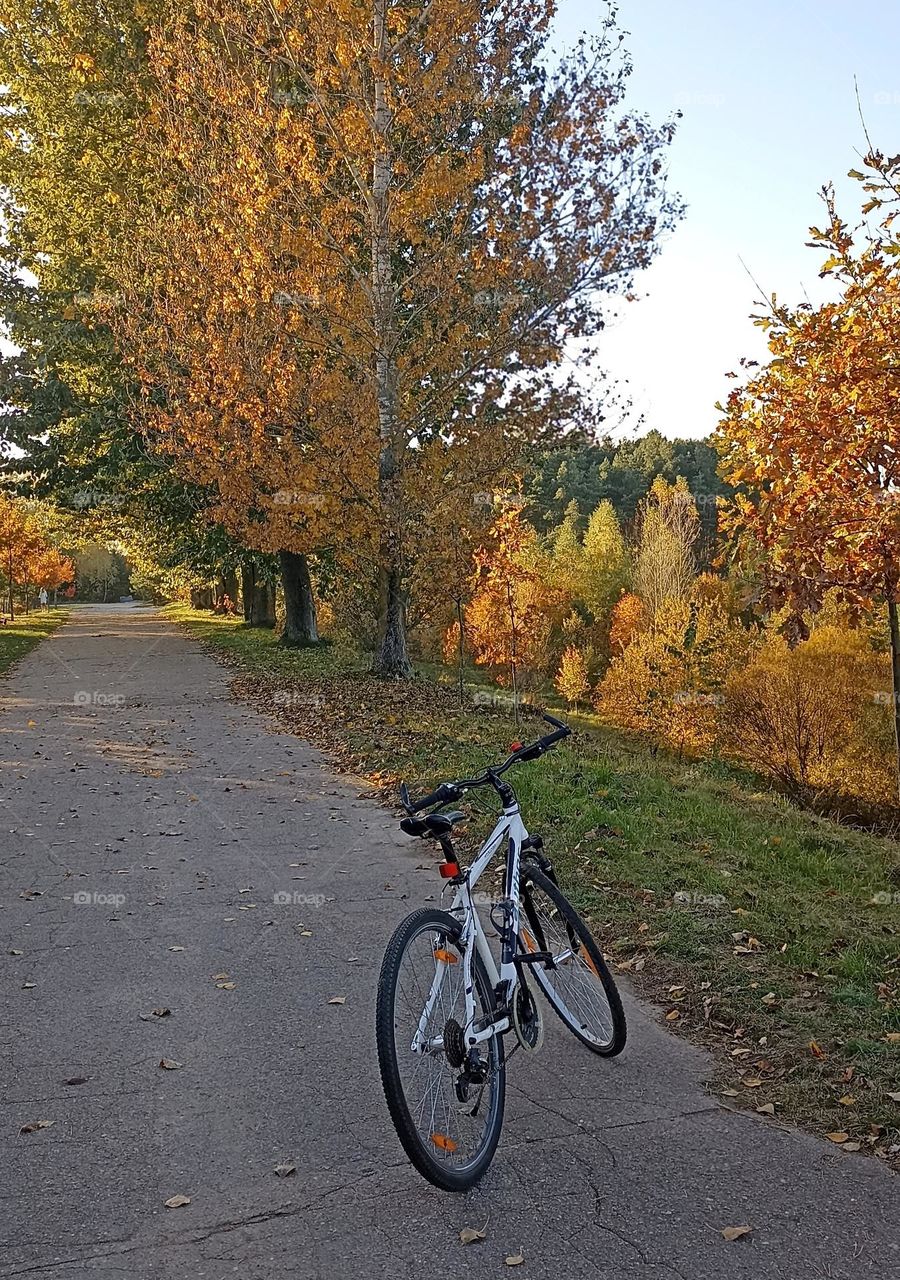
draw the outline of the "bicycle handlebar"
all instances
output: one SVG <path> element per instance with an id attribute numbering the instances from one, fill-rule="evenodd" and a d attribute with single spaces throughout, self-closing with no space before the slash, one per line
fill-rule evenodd
<path id="1" fill-rule="evenodd" d="M 512 752 L 502 764 L 488 768 L 475 777 L 441 784 L 434 792 L 411 803 L 405 783 L 400 785 L 400 798 L 403 806 L 410 815 L 424 809 L 458 800 L 465 791 L 491 783 L 494 779 L 517 763 L 538 758 L 558 742 L 573 733 L 571 728 L 548 713 L 543 713 L 543 721 L 555 726 L 556 731 Z"/>

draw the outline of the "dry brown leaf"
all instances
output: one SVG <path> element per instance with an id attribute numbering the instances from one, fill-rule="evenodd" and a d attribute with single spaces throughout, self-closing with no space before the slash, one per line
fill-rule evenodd
<path id="1" fill-rule="evenodd" d="M 726 1241 L 732 1242 L 750 1234 L 754 1228 L 748 1225 L 739 1225 L 737 1226 L 729 1226 L 721 1229 L 721 1234 Z"/>
<path id="2" fill-rule="evenodd" d="M 230 990 L 236 989 L 236 983 L 232 981 L 221 981 L 216 983 L 217 989 Z"/>
<path id="3" fill-rule="evenodd" d="M 900 1104 L 900 1091 L 889 1091 L 887 1096 L 893 1101 Z"/>
<path id="4" fill-rule="evenodd" d="M 826 1134 L 827 1139 L 833 1143 L 840 1145 L 846 1143 L 849 1139 L 849 1134 L 842 1131 L 837 1131 Z"/>
<path id="5" fill-rule="evenodd" d="M 775 993 L 770 991 L 762 997 L 762 1003 L 768 1006 L 774 1005 L 777 1001 L 777 997 Z"/>
<path id="6" fill-rule="evenodd" d="M 853 1106 L 856 1104 L 856 1100 L 854 1096 L 848 1094 L 843 1096 L 839 1100 L 839 1104 L 845 1106 Z"/>
<path id="7" fill-rule="evenodd" d="M 177 1070 L 182 1068 L 183 1064 L 175 1060 L 164 1058 L 162 1058 L 159 1063 L 159 1067 L 166 1070 Z"/>
<path id="8" fill-rule="evenodd" d="M 758 1113 L 773 1116 L 776 1114 L 775 1103 L 766 1103 L 756 1108 Z"/>
<path id="9" fill-rule="evenodd" d="M 180 945 L 173 945 L 168 948 L 170 952 L 183 952 L 185 949 L 185 947 Z"/>
<path id="10" fill-rule="evenodd" d="M 346 1002 L 346 996 L 335 996 L 330 998 L 327 1002 L 330 1005 L 344 1005 Z"/>
<path id="11" fill-rule="evenodd" d="M 524 1256 L 521 1252 L 505 1257 L 505 1265 L 512 1267 L 522 1265 L 525 1261 Z"/>
<path id="12" fill-rule="evenodd" d="M 274 1171 L 277 1176 L 282 1177 L 286 1177 L 294 1175 L 296 1172 L 296 1165 L 289 1162 L 282 1162 L 275 1166 Z"/>
<path id="13" fill-rule="evenodd" d="M 475 1229 L 468 1227 L 463 1228 L 459 1234 L 460 1242 L 464 1245 L 469 1245 L 476 1242 L 486 1240 L 486 1222 L 484 1227 L 480 1229 Z"/>
<path id="14" fill-rule="evenodd" d="M 809 1049 L 811 1054 L 815 1057 L 823 1060 L 827 1055 L 820 1045 L 814 1040 L 809 1042 Z"/>
<path id="15" fill-rule="evenodd" d="M 883 1037 L 884 1041 L 888 1043 L 900 1043 L 900 1032 L 890 1032 Z"/>
<path id="16" fill-rule="evenodd" d="M 50 1120 L 39 1120 L 26 1124 L 20 1128 L 20 1134 L 30 1134 L 46 1128 L 52 1127 L 55 1122 Z"/>
<path id="17" fill-rule="evenodd" d="M 681 1015 L 679 1011 L 675 1009 L 668 1012 L 665 1016 L 666 1017 L 666 1021 L 673 1022 L 680 1019 Z"/>
<path id="18" fill-rule="evenodd" d="M 165 1207 L 173 1209 L 186 1206 L 191 1203 L 191 1198 L 182 1194 L 178 1194 L 171 1197 L 164 1202 Z"/>
<path id="19" fill-rule="evenodd" d="M 847 1152 L 857 1152 L 861 1150 L 861 1143 L 857 1142 L 848 1142 L 841 1145 L 841 1150 Z"/>
<path id="20" fill-rule="evenodd" d="M 63 1081 L 63 1084 L 67 1086 L 77 1086 L 86 1083 L 90 1077 L 86 1076 L 74 1076 Z"/>
<path id="21" fill-rule="evenodd" d="M 747 1077 L 741 1080 L 741 1083 L 743 1087 L 752 1089 L 760 1087 L 764 1082 L 758 1077 Z"/>

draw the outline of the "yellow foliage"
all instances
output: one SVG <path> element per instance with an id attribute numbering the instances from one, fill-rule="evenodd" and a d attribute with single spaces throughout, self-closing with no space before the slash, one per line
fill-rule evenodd
<path id="1" fill-rule="evenodd" d="M 669 600 L 660 606 L 654 627 L 636 634 L 620 656 L 614 658 L 597 692 L 595 705 L 603 720 L 623 728 L 647 734 L 655 743 L 699 753 L 715 746 L 724 684 L 729 672 L 742 663 L 754 637 L 715 605 Z"/>

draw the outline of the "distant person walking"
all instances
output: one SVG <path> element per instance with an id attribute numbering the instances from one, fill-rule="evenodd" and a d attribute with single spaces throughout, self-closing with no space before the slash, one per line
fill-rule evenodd
<path id="1" fill-rule="evenodd" d="M 49 597 L 46 588 L 42 587 L 39 593 L 39 602 L 41 610 L 49 610 Z"/>

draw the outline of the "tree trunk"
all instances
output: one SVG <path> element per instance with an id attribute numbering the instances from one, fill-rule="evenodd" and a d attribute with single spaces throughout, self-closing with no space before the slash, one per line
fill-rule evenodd
<path id="1" fill-rule="evenodd" d="M 380 647 L 374 667 L 375 674 L 408 680 L 412 674 L 406 646 L 401 540 L 401 505 L 398 481 L 398 468 L 403 441 L 398 440 L 396 343 L 397 307 L 392 261 L 391 192 L 393 178 L 392 119 L 387 83 L 383 69 L 389 46 L 387 18 L 391 0 L 373 0 L 373 163 L 370 225 L 371 237 L 373 318 L 376 342 L 375 359 L 380 446 L 379 467 L 379 495 L 383 525 L 379 591 L 380 615 L 379 619 Z"/>
<path id="2" fill-rule="evenodd" d="M 255 578 L 251 601 L 250 616 L 248 620 L 251 626 L 272 629 L 276 626 L 275 593 L 274 584 L 264 579 Z"/>
<path id="3" fill-rule="evenodd" d="M 224 576 L 220 575 L 216 579 L 213 589 L 213 607 L 217 609 L 221 607 L 223 598 L 226 593 L 226 588 Z"/>
<path id="4" fill-rule="evenodd" d="M 253 603 L 256 589 L 256 566 L 251 562 L 246 562 L 242 565 L 241 576 L 241 593 L 244 622 L 250 624 L 252 620 Z"/>
<path id="5" fill-rule="evenodd" d="M 408 680 L 413 674 L 406 643 L 405 614 L 405 602 L 399 567 L 393 566 L 380 571 L 379 609 L 379 650 L 373 670 L 376 675 Z"/>
<path id="6" fill-rule="evenodd" d="M 279 553 L 279 558 L 285 606 L 285 625 L 281 637 L 281 644 L 290 647 L 304 647 L 317 644 L 319 639 L 317 630 L 315 604 L 306 556 L 282 549 Z"/>
<path id="7" fill-rule="evenodd" d="M 236 609 L 237 605 L 239 589 L 237 569 L 231 568 L 225 572 L 223 576 L 224 588 L 224 594 L 228 596 L 231 604 L 232 610 Z"/>
<path id="8" fill-rule="evenodd" d="M 891 651 L 893 707 L 895 742 L 895 758 L 897 773 L 898 796 L 900 796 L 900 616 L 898 616 L 898 605 L 896 600 L 890 598 L 888 605 Z"/>

